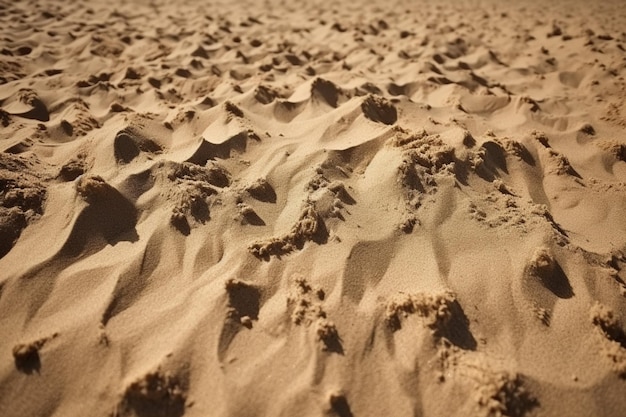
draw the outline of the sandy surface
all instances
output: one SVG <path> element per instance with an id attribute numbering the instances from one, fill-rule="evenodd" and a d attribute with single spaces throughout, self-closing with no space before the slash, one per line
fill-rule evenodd
<path id="1" fill-rule="evenodd" d="M 192 1 L 2 1 L 0 7 L 0 415 L 6 417 L 125 416 L 626 416 L 626 9 L 622 1 L 491 2 L 487 1 L 212 2 L 208 7 Z"/>

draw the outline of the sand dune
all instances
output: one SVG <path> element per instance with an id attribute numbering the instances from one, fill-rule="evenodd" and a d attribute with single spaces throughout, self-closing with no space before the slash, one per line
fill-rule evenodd
<path id="1" fill-rule="evenodd" d="M 0 411 L 1 416 L 513 416 L 623 416 L 626 411 L 626 104 L 626 10 L 621 1 L 496 2 L 490 0 L 426 2 L 225 2 L 45 1 L 0 2 Z"/>

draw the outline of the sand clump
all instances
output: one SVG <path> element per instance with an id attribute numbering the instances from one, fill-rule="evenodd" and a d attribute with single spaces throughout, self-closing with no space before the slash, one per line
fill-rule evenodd
<path id="1" fill-rule="evenodd" d="M 324 221 L 319 215 L 313 207 L 309 205 L 303 208 L 298 219 L 287 234 L 252 243 L 248 246 L 248 250 L 257 257 L 268 260 L 272 256 L 280 256 L 285 255 L 295 250 L 302 249 L 306 242 L 311 241 L 319 244 L 324 243 L 328 235 Z"/>
<path id="2" fill-rule="evenodd" d="M 228 187 L 231 182 L 229 173 L 216 162 L 208 162 L 206 166 L 201 166 L 187 162 L 179 163 L 160 163 L 158 168 L 164 171 L 163 175 L 158 170 L 154 176 L 167 179 L 165 198 L 173 203 L 170 219 L 170 223 L 180 232 L 184 235 L 190 235 L 191 229 L 199 225 L 204 224 L 210 220 L 210 208 L 214 198 L 221 188 Z"/>
<path id="3" fill-rule="evenodd" d="M 626 378 L 626 335 L 619 320 L 615 315 L 614 311 L 608 307 L 599 303 L 595 303 L 590 310 L 590 314 L 593 325 L 597 327 L 604 339 L 602 347 L 603 354 L 609 359 L 612 369 L 622 378 Z"/>
<path id="4" fill-rule="evenodd" d="M 323 307 L 323 302 L 325 298 L 325 292 L 320 288 L 315 288 L 309 284 L 307 280 L 301 276 L 295 276 L 292 294 L 287 299 L 288 305 L 292 311 L 291 316 L 292 322 L 297 325 L 301 325 L 314 328 L 317 340 L 321 342 L 323 350 L 336 353 L 343 354 L 343 348 L 339 334 L 336 325 L 328 319 L 327 314 Z"/>
<path id="5" fill-rule="evenodd" d="M 102 177 L 96 175 L 90 176 L 81 177 L 76 186 L 77 193 L 85 200 L 89 203 L 95 203 L 107 199 L 109 195 L 113 192 L 113 187 L 106 182 Z"/>
<path id="6" fill-rule="evenodd" d="M 12 353 L 15 363 L 16 368 L 22 372 L 29 374 L 35 372 L 39 373 L 41 366 L 41 362 L 40 351 L 48 341 L 58 336 L 58 332 L 52 335 L 52 336 L 39 339 L 29 343 L 21 343 L 13 346 Z"/>
<path id="7" fill-rule="evenodd" d="M 542 247 L 536 249 L 530 261 L 531 272 L 539 277 L 543 279 L 547 279 L 554 273 L 555 267 L 555 261 L 553 256 L 548 248 Z"/>
<path id="8" fill-rule="evenodd" d="M 61 180 L 66 181 L 72 181 L 82 175 L 86 173 L 89 168 L 89 163 L 86 159 L 86 155 L 81 153 L 80 152 L 77 156 L 72 158 L 63 165 L 59 171 L 58 176 Z"/>
<path id="9" fill-rule="evenodd" d="M 0 161 L 0 258 L 9 252 L 21 234 L 22 230 L 31 222 L 36 220 L 43 214 L 46 197 L 46 177 L 33 170 L 31 161 L 19 157 L 3 154 Z"/>
<path id="10" fill-rule="evenodd" d="M 127 416 L 148 417 L 182 416 L 185 412 L 186 393 L 185 384 L 179 377 L 158 370 L 149 373 L 129 385 L 125 391 L 121 402 L 113 416 L 123 417 Z"/>
<path id="11" fill-rule="evenodd" d="M 340 417 L 349 417 L 353 416 L 353 415 L 346 397 L 343 393 L 334 393 L 329 395 L 329 399 L 330 409 Z"/>
<path id="12" fill-rule="evenodd" d="M 225 285 L 228 296 L 229 307 L 227 317 L 230 319 L 240 323 L 244 326 L 250 328 L 252 327 L 252 320 L 258 320 L 260 294 L 260 290 L 253 284 L 243 281 L 235 279 L 229 279 Z"/>
<path id="13" fill-rule="evenodd" d="M 276 193 L 274 189 L 270 183 L 264 178 L 260 178 L 245 187 L 245 191 L 249 193 L 252 197 L 259 201 L 263 202 L 272 203 L 276 203 L 277 198 Z"/>
<path id="14" fill-rule="evenodd" d="M 626 144 L 617 141 L 613 141 L 609 140 L 610 141 L 600 141 L 595 144 L 601 149 L 605 151 L 612 156 L 618 161 L 626 161 Z"/>
<path id="15" fill-rule="evenodd" d="M 416 133 L 403 132 L 392 140 L 392 145 L 401 147 L 403 155 L 402 162 L 398 169 L 399 182 L 407 189 L 406 200 L 410 203 L 421 199 L 421 194 L 433 194 L 437 192 L 438 180 L 444 177 L 454 177 L 456 165 L 455 149 L 442 141 L 438 135 L 430 135 L 424 131 Z"/>
<path id="16" fill-rule="evenodd" d="M 149 139 L 143 137 L 135 132 L 131 129 L 126 129 L 117 133 L 114 140 L 114 154 L 117 161 L 121 163 L 129 163 L 142 152 L 146 152 L 154 154 L 159 153 L 162 149 L 160 145 Z"/>
<path id="17" fill-rule="evenodd" d="M 370 120 L 388 125 L 393 125 L 398 119 L 397 111 L 395 106 L 382 97 L 369 94 L 361 105 L 362 110 L 365 116 Z"/>
<path id="18" fill-rule="evenodd" d="M 519 375 L 506 372 L 486 372 L 476 383 L 476 391 L 475 395 L 476 401 L 481 410 L 483 415 L 491 417 L 519 417 L 528 415 L 531 410 L 537 406 L 537 401 L 526 389 L 523 384 L 522 379 Z"/>
<path id="19" fill-rule="evenodd" d="M 424 325 L 429 328 L 435 333 L 440 332 L 452 316 L 451 306 L 456 300 L 454 294 L 450 292 L 439 294 L 426 294 L 422 293 L 414 294 L 402 294 L 388 302 L 386 309 L 386 320 L 389 326 L 394 330 L 399 330 L 401 327 L 401 319 L 413 314 L 417 315 L 424 320 Z"/>

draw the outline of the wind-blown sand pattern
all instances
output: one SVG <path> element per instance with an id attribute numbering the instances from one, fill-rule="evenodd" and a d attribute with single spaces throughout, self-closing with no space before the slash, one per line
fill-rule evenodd
<path id="1" fill-rule="evenodd" d="M 450 1 L 326 2 L 60 1 L 0 1 L 0 416 L 190 416 L 625 416 L 626 408 L 626 9 L 622 1 Z"/>

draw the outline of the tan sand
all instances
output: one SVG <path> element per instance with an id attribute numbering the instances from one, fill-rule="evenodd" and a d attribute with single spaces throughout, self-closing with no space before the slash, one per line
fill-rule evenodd
<path id="1" fill-rule="evenodd" d="M 93 1 L 27 0 L 0 3 L 0 417 L 130 416 L 625 416 L 626 412 L 626 11 L 623 1 L 308 1 Z"/>

